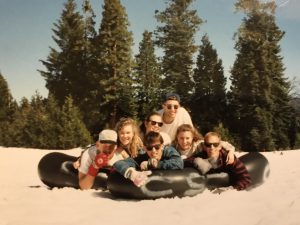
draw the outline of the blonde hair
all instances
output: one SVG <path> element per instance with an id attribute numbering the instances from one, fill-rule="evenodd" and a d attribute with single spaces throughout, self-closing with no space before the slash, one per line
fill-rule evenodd
<path id="1" fill-rule="evenodd" d="M 193 142 L 196 142 L 203 139 L 202 135 L 199 133 L 197 129 L 193 127 L 189 124 L 183 124 L 181 125 L 180 125 L 177 129 L 176 133 L 175 138 L 173 141 L 173 146 L 177 146 L 178 144 L 178 142 L 177 137 L 179 133 L 184 132 L 191 132 L 193 136 Z"/>
<path id="2" fill-rule="evenodd" d="M 141 139 L 138 134 L 139 134 L 139 130 L 137 125 L 135 121 L 131 118 L 128 118 L 124 117 L 120 119 L 116 125 L 115 131 L 116 129 L 117 133 L 120 133 L 118 132 L 124 128 L 124 127 L 128 125 L 132 126 L 133 133 L 133 137 L 131 142 L 127 150 L 130 156 L 131 157 L 133 158 L 137 156 L 138 154 L 138 150 L 142 148 L 143 146 L 142 140 Z M 118 136 L 118 146 L 122 146 L 122 145 Z"/>
<path id="3" fill-rule="evenodd" d="M 209 137 L 213 137 L 211 136 L 218 137 L 221 141 L 221 137 L 220 134 L 219 134 L 215 132 L 209 132 L 205 134 L 204 139 L 205 140 Z"/>

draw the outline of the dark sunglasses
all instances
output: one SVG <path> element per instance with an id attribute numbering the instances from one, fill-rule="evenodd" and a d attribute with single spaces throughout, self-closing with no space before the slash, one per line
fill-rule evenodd
<path id="1" fill-rule="evenodd" d="M 216 148 L 217 147 L 221 144 L 219 143 L 212 143 L 204 142 L 204 145 L 207 147 L 211 148 L 212 146 Z"/>
<path id="2" fill-rule="evenodd" d="M 167 109 L 171 110 L 173 107 L 175 110 L 179 108 L 179 105 L 176 105 L 168 104 L 166 105 Z"/>
<path id="3" fill-rule="evenodd" d="M 159 150 L 161 146 L 161 144 L 158 144 L 154 145 L 146 146 L 147 151 L 152 151 L 154 147 L 156 150 Z"/>
<path id="4" fill-rule="evenodd" d="M 151 125 L 155 126 L 156 124 L 160 127 L 164 126 L 163 125 L 163 123 L 162 122 L 158 122 L 150 120 L 147 121 L 151 123 Z"/>

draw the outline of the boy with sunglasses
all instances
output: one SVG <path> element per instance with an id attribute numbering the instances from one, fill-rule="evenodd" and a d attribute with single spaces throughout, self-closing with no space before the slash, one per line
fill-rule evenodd
<path id="1" fill-rule="evenodd" d="M 162 118 L 163 124 L 161 128 L 161 131 L 167 133 L 170 137 L 172 141 L 175 139 L 176 132 L 178 127 L 183 124 L 189 124 L 193 127 L 193 124 L 190 116 L 186 109 L 180 106 L 180 98 L 178 94 L 174 93 L 167 93 L 165 96 L 163 105 L 162 106 L 163 108 L 157 112 L 162 116 Z"/>
<path id="2" fill-rule="evenodd" d="M 234 161 L 231 165 L 226 163 L 228 152 L 222 147 L 221 142 L 221 138 L 219 134 L 214 132 L 208 132 L 204 137 L 204 142 L 202 143 L 203 147 L 203 151 L 198 153 L 195 157 L 193 163 L 194 161 L 194 166 L 198 169 L 201 174 L 212 173 L 219 173 L 223 172 L 228 173 L 231 186 L 238 190 L 242 190 L 248 187 L 251 183 L 251 179 L 249 174 L 244 164 L 234 155 Z"/>
<path id="3" fill-rule="evenodd" d="M 157 132 L 151 131 L 145 135 L 144 140 L 144 147 L 145 153 L 139 155 L 135 158 L 128 158 L 124 160 L 117 161 L 113 166 L 118 172 L 126 178 L 130 179 L 135 185 L 139 187 L 145 184 L 150 174 L 152 169 L 160 169 L 164 170 L 173 169 L 183 169 L 183 161 L 180 156 L 178 152 L 173 147 L 163 144 L 163 140 L 162 136 Z M 137 171 L 137 169 L 141 170 L 143 171 Z"/>

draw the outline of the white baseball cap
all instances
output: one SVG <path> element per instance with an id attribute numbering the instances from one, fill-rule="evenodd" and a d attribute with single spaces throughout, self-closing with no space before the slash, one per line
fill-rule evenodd
<path id="1" fill-rule="evenodd" d="M 117 135 L 116 131 L 109 129 L 104 129 L 106 130 L 102 130 L 99 134 L 99 142 L 104 143 L 113 144 L 117 144 Z"/>

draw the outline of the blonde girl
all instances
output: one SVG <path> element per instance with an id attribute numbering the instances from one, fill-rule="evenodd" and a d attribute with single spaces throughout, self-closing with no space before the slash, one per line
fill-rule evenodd
<path id="1" fill-rule="evenodd" d="M 143 151 L 143 144 L 141 139 L 139 136 L 139 130 L 137 125 L 135 121 L 131 118 L 125 118 L 125 117 L 120 119 L 116 125 L 115 131 L 116 129 L 118 136 L 118 142 L 117 140 L 118 147 L 117 151 L 121 153 L 124 159 L 129 157 L 134 158 L 138 156 L 138 154 L 142 153 Z"/>
<path id="2" fill-rule="evenodd" d="M 173 142 L 173 145 L 180 154 L 183 159 L 187 159 L 191 157 L 197 153 L 203 151 L 203 145 L 204 141 L 203 138 L 196 129 L 189 124 L 183 124 L 177 128 L 175 139 Z M 234 156 L 235 148 L 229 143 L 225 141 L 221 141 L 220 143 L 223 148 L 227 151 L 228 151 L 227 164 L 232 164 L 234 160 Z"/>

